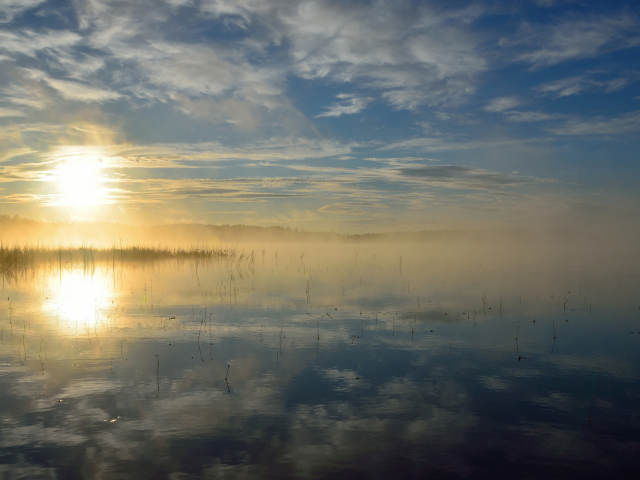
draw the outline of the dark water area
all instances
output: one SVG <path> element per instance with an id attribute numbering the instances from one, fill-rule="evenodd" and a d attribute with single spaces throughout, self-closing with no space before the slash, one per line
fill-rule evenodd
<path id="1" fill-rule="evenodd" d="M 202 262 L 169 260 L 155 263 L 45 264 L 3 277 L 0 311 L 0 478 L 570 478 L 630 478 L 640 466 L 640 272 L 637 258 L 544 252 L 483 252 L 440 248 L 379 246 L 256 248 L 246 247 L 230 258 Z"/>

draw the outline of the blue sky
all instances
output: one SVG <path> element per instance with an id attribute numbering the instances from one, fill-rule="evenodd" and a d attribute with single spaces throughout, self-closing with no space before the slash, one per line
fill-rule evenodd
<path id="1" fill-rule="evenodd" d="M 636 2 L 522 1 L 484 2 L 181 0 L 0 0 L 0 213 L 46 220 L 103 220 L 130 223 L 192 222 L 273 225 L 352 232 L 409 229 L 593 225 L 639 219 L 640 47 L 640 8 Z"/>

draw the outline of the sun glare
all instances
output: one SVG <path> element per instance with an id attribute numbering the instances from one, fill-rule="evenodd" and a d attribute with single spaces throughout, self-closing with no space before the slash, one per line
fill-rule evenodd
<path id="1" fill-rule="evenodd" d="M 60 205 L 80 207 L 87 206 L 93 206 L 105 203 L 107 199 L 107 191 L 103 184 L 106 180 L 101 173 L 101 163 L 94 158 L 88 157 L 84 157 L 67 161 L 59 165 L 56 171 L 56 179 L 60 194 L 58 201 Z"/>

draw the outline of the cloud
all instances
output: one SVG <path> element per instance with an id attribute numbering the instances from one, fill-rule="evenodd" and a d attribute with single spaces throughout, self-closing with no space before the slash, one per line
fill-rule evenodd
<path id="1" fill-rule="evenodd" d="M 438 111 L 434 113 L 439 119 L 445 122 L 454 121 L 461 125 L 470 125 L 480 123 L 480 120 L 473 115 L 473 114 L 468 112 L 463 114 L 451 113 L 442 111 Z"/>
<path id="2" fill-rule="evenodd" d="M 477 47 L 480 41 L 467 27 L 482 15 L 482 8 L 474 6 L 459 10 L 450 10 L 405 2 L 363 4 L 331 2 L 306 2 L 291 11 L 281 11 L 279 15 L 291 44 L 294 74 L 307 79 L 324 79 L 334 82 L 354 82 L 383 91 L 382 96 L 396 109 L 411 109 L 421 105 L 432 105 L 455 102 L 473 91 L 473 78 L 487 68 L 487 62 Z"/>
<path id="3" fill-rule="evenodd" d="M 534 3 L 540 7 L 547 8 L 555 6 L 558 2 L 558 0 L 533 0 Z"/>
<path id="4" fill-rule="evenodd" d="M 0 0 L 0 23 L 6 23 L 11 22 L 14 18 L 31 9 L 32 9 L 45 2 L 47 0 Z"/>
<path id="5" fill-rule="evenodd" d="M 334 104 L 326 108 L 327 111 L 315 116 L 318 117 L 338 117 L 342 115 L 346 115 L 355 114 L 366 108 L 367 105 L 375 99 L 368 97 L 357 97 L 353 95 L 341 94 L 336 97 L 343 100 L 343 101 Z"/>
<path id="6" fill-rule="evenodd" d="M 566 123 L 555 128 L 546 128 L 549 133 L 560 136 L 602 135 L 608 135 L 617 136 L 630 134 L 640 132 L 640 110 L 637 110 L 614 118 L 608 117 L 578 118 L 569 119 Z"/>
<path id="7" fill-rule="evenodd" d="M 557 98 L 581 94 L 589 86 L 584 76 L 578 76 L 547 83 L 535 88 L 544 95 L 552 95 Z"/>
<path id="8" fill-rule="evenodd" d="M 439 162 L 440 160 L 432 158 L 422 157 L 367 157 L 363 159 L 365 160 L 374 162 L 383 163 L 392 166 L 400 166 L 423 163 L 424 162 Z"/>
<path id="9" fill-rule="evenodd" d="M 82 29 L 87 32 L 86 44 L 101 52 L 119 88 L 142 100 L 167 101 L 181 95 L 192 97 L 218 97 L 231 98 L 272 108 L 286 107 L 281 98 L 285 74 L 283 67 L 267 61 L 256 61 L 251 55 L 261 48 L 260 42 L 224 41 L 201 37 L 196 42 L 189 38 L 188 26 L 174 22 L 176 2 L 168 8 L 156 2 L 139 2 L 124 5 L 97 0 L 78 8 L 79 21 Z M 201 12 L 210 14 L 205 1 L 199 5 Z M 201 19 L 194 15 L 187 22 L 197 22 Z M 244 32 L 247 40 L 251 40 L 251 32 Z"/>
<path id="10" fill-rule="evenodd" d="M 276 97 L 281 93 L 281 74 L 275 69 L 253 67 L 246 61 L 233 52 L 220 48 L 211 48 L 195 45 L 185 45 L 163 42 L 155 42 L 140 52 L 131 51 L 138 59 L 138 67 L 148 83 L 161 87 L 170 92 L 180 92 L 190 95 L 206 95 L 215 96 L 234 93 L 242 98 L 273 107 L 280 103 Z"/>
<path id="11" fill-rule="evenodd" d="M 535 122 L 553 120 L 563 117 L 562 116 L 553 114 L 549 114 L 544 112 L 532 111 L 507 111 L 509 112 L 504 112 L 508 121 L 513 122 Z"/>
<path id="12" fill-rule="evenodd" d="M 58 91 L 65 99 L 86 102 L 95 102 L 102 103 L 106 101 L 118 99 L 122 96 L 116 92 L 114 92 L 109 90 L 101 89 L 77 82 L 47 78 L 45 81 L 48 85 Z"/>
<path id="13" fill-rule="evenodd" d="M 479 6 L 457 9 L 416 5 L 408 1 L 391 4 L 381 2 L 365 5 L 323 1 L 305 2 L 233 2 L 220 0 L 196 2 L 172 1 L 168 9 L 153 3 L 153 15 L 149 14 L 147 2 L 116 6 L 105 1 L 96 0 L 77 9 L 81 29 L 88 32 L 87 42 L 94 48 L 107 53 L 117 71 L 116 76 L 139 98 L 164 98 L 172 92 L 188 95 L 224 95 L 277 107 L 286 76 L 292 74 L 304 78 L 343 83 L 358 81 L 363 85 L 381 90 L 384 98 L 394 107 L 400 109 L 454 102 L 473 91 L 473 78 L 488 66 L 477 46 L 480 41 L 467 27 L 484 13 Z M 185 38 L 185 34 L 168 35 L 165 31 L 176 33 L 178 24 L 170 22 L 176 8 L 187 5 L 196 7 L 206 19 L 217 21 L 222 31 L 235 31 L 240 36 L 229 43 L 210 39 L 197 42 L 180 42 L 174 38 Z M 355 100 L 331 109 L 321 116 L 337 116 L 364 109 L 364 99 Z M 286 54 L 269 56 L 269 50 Z"/>
<path id="14" fill-rule="evenodd" d="M 26 115 L 23 111 L 16 109 L 0 107 L 0 118 L 5 117 L 15 117 L 24 116 Z"/>
<path id="15" fill-rule="evenodd" d="M 0 163 L 4 162 L 11 159 L 15 157 L 26 155 L 31 153 L 34 151 L 29 148 L 23 147 L 25 148 L 21 148 L 11 149 L 5 152 L 4 155 L 0 156 Z"/>
<path id="16" fill-rule="evenodd" d="M 427 165 L 429 166 L 398 168 L 397 171 L 400 176 L 414 180 L 432 183 L 453 188 L 494 189 L 503 187 L 530 184 L 538 182 L 538 180 L 530 178 L 487 171 L 487 170 L 458 165 Z"/>
<path id="17" fill-rule="evenodd" d="M 337 157 L 349 154 L 361 145 L 356 143 L 344 143 L 334 140 L 306 138 L 274 138 L 259 140 L 239 146 L 230 146 L 215 142 L 189 143 L 159 143 L 144 145 L 118 144 L 93 146 L 71 145 L 60 146 L 56 144 L 51 150 L 43 155 L 49 161 L 58 161 L 79 156 L 90 156 L 98 158 L 115 166 L 132 167 L 157 166 L 159 162 L 164 166 L 169 162 L 187 168 L 186 161 L 202 166 L 209 162 L 234 161 L 242 160 L 265 161 L 273 160 L 284 161 L 301 160 L 315 158 Z M 111 130 L 97 131 L 87 125 L 81 128 L 90 134 L 97 133 L 99 138 L 112 136 L 117 133 Z M 79 126 L 73 126 L 74 133 Z"/>
<path id="18" fill-rule="evenodd" d="M 637 76 L 625 76 L 607 80 L 599 80 L 587 75 L 580 75 L 546 83 L 535 88 L 542 96 L 550 96 L 557 98 L 584 94 L 590 91 L 597 90 L 603 90 L 607 93 L 619 91 L 634 82 L 638 80 Z"/>
<path id="19" fill-rule="evenodd" d="M 640 46 L 640 30 L 638 20 L 635 16 L 627 13 L 613 15 L 593 15 L 578 17 L 569 17 L 550 24 L 523 24 L 515 40 L 502 39 L 500 43 L 503 47 L 520 47 L 525 50 L 516 57 L 531 64 L 536 68 L 584 58 L 594 57 L 617 50 Z"/>
<path id="20" fill-rule="evenodd" d="M 47 101 L 41 87 L 37 89 L 34 81 L 30 84 L 24 84 L 20 85 L 14 84 L 1 89 L 0 90 L 4 100 L 14 104 L 39 110 L 45 108 Z"/>
<path id="21" fill-rule="evenodd" d="M 388 206 L 377 202 L 363 202 L 353 201 L 351 202 L 339 202 L 324 206 L 318 209 L 318 212 L 342 215 L 363 215 L 367 213 L 366 209 L 370 208 L 381 209 L 388 208 Z"/>
<path id="22" fill-rule="evenodd" d="M 482 109 L 489 112 L 500 113 L 517 107 L 521 105 L 521 101 L 514 97 L 500 97 L 494 99 Z"/>
<path id="23" fill-rule="evenodd" d="M 531 142 L 539 142 L 543 139 L 483 140 L 472 140 L 456 136 L 449 136 L 445 137 L 419 137 L 387 144 L 378 150 L 392 150 L 398 148 L 403 148 L 417 149 L 432 152 L 453 151 L 494 148 L 498 147 L 503 148 L 509 146 L 521 146 Z"/>
<path id="24" fill-rule="evenodd" d="M 40 52 L 45 51 L 51 54 L 59 54 L 62 52 L 69 52 L 71 47 L 78 44 L 82 39 L 79 34 L 68 31 L 55 31 L 49 30 L 41 33 L 28 30 L 23 30 L 18 33 L 13 31 L 4 30 L 0 30 L 0 50 L 8 54 L 10 58 L 14 58 L 16 54 L 34 57 Z"/>
<path id="25" fill-rule="evenodd" d="M 42 71 L 34 70 L 26 70 L 31 78 L 36 79 L 45 83 L 60 93 L 65 99 L 86 102 L 94 101 L 100 103 L 117 99 L 122 96 L 118 93 L 110 90 L 98 88 L 75 81 L 63 80 L 52 78 Z"/>

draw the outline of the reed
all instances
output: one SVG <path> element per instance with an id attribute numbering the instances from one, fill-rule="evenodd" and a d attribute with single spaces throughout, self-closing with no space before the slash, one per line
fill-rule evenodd
<path id="1" fill-rule="evenodd" d="M 159 361 L 159 355 L 155 355 L 157 358 L 157 393 L 156 398 L 159 398 Z"/>
<path id="2" fill-rule="evenodd" d="M 143 262 L 170 259 L 185 259 L 208 260 L 225 258 L 229 256 L 229 250 L 218 248 L 206 248 L 199 246 L 187 248 L 178 247 L 172 248 L 159 246 L 133 245 L 117 249 L 115 245 L 107 248 L 98 247 L 82 243 L 78 246 L 70 245 L 46 246 L 38 244 L 34 246 L 30 244 L 16 244 L 8 247 L 0 240 L 0 274 L 9 277 L 23 271 L 30 270 L 43 264 L 48 264 L 57 266 L 61 273 L 65 267 L 82 265 L 86 270 L 92 270 L 98 262 L 111 263 L 115 269 L 116 254 L 122 262 Z M 252 252 L 250 256 L 241 255 L 241 259 L 252 266 L 256 255 Z"/>

